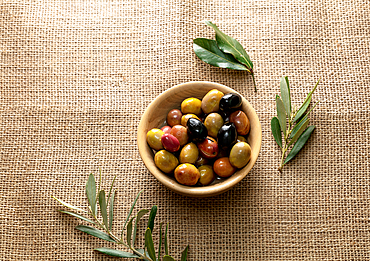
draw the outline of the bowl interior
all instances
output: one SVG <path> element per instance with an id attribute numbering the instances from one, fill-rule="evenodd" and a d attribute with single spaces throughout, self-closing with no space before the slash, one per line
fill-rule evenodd
<path id="1" fill-rule="evenodd" d="M 202 197 L 213 196 L 224 192 L 230 189 L 246 176 L 256 161 L 260 150 L 262 137 L 261 126 L 256 112 L 244 97 L 243 100 L 242 110 L 246 113 L 250 121 L 251 127 L 247 140 L 251 147 L 251 158 L 248 164 L 243 168 L 239 170 L 230 177 L 222 180 L 211 185 L 202 187 L 192 187 L 181 185 L 172 177 L 162 172 L 155 166 L 154 159 L 154 154 L 152 150 L 148 145 L 146 141 L 146 134 L 150 129 L 159 127 L 163 125 L 166 119 L 167 113 L 172 109 L 179 108 L 182 101 L 187 98 L 192 97 L 202 99 L 205 94 L 212 89 L 217 89 L 226 94 L 232 92 L 237 93 L 236 91 L 223 85 L 210 82 L 191 82 L 180 84 L 167 90 L 160 95 L 148 106 L 141 119 L 138 130 L 138 141 L 139 151 L 143 161 L 150 172 L 163 184 L 170 189 L 182 195 L 197 197 Z"/>

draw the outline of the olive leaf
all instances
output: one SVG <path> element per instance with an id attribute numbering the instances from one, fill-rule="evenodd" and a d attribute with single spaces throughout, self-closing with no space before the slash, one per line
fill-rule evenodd
<path id="1" fill-rule="evenodd" d="M 95 228 L 88 226 L 83 225 L 79 225 L 74 228 L 80 231 L 84 232 L 88 234 L 99 238 L 110 242 L 115 242 L 113 243 L 117 242 L 113 239 L 107 234 Z"/>
<path id="2" fill-rule="evenodd" d="M 278 95 L 276 98 L 276 101 L 277 113 L 280 126 L 285 136 L 287 131 L 286 122 L 286 113 L 283 102 L 282 101 Z"/>
<path id="3" fill-rule="evenodd" d="M 101 213 L 103 220 L 104 225 L 108 228 L 108 223 L 107 208 L 105 195 L 105 191 L 103 190 L 102 189 L 99 193 L 99 204 Z"/>
<path id="4" fill-rule="evenodd" d="M 132 236 L 132 224 L 134 217 L 132 217 L 130 221 L 128 223 L 126 229 L 127 230 L 126 234 L 126 238 L 128 246 L 129 246 L 133 245 L 131 244 Z"/>
<path id="5" fill-rule="evenodd" d="M 163 261 L 174 261 L 176 260 L 172 257 L 168 255 L 165 255 L 163 259 Z"/>
<path id="6" fill-rule="evenodd" d="M 160 232 L 159 236 L 160 234 L 158 249 L 158 258 L 156 259 L 160 260 L 161 249 L 162 245 L 162 227 L 163 223 L 160 223 Z"/>
<path id="7" fill-rule="evenodd" d="M 281 94 L 281 98 L 283 102 L 285 110 L 288 116 L 289 117 L 291 113 L 291 105 L 290 88 L 288 78 L 289 77 L 282 77 L 281 80 L 280 84 Z"/>
<path id="8" fill-rule="evenodd" d="M 136 197 L 132 205 L 127 217 L 122 230 L 121 234 L 121 238 L 122 240 L 124 230 L 125 230 L 127 222 L 129 221 L 131 215 L 134 208 L 139 197 L 142 192 L 142 190 L 141 190 Z"/>
<path id="9" fill-rule="evenodd" d="M 127 258 L 139 258 L 139 256 L 135 254 L 119 250 L 112 249 L 104 247 L 100 247 L 102 248 L 98 248 L 94 249 L 94 250 L 110 256 L 116 257 Z"/>
<path id="10" fill-rule="evenodd" d="M 281 78 L 280 83 L 281 98 L 276 94 L 276 103 L 277 117 L 273 117 L 271 120 L 271 130 L 274 138 L 282 151 L 281 163 L 278 169 L 281 172 L 284 165 L 297 155 L 309 138 L 315 126 L 308 127 L 309 121 L 308 116 L 318 103 L 318 102 L 306 113 L 312 99 L 312 95 L 316 89 L 320 80 L 318 80 L 314 88 L 307 96 L 301 107 L 297 110 L 292 110 L 291 99 L 291 90 L 288 78 L 287 76 Z M 285 154 L 293 144 L 293 147 L 285 159 Z M 284 136 L 280 135 L 282 130 Z"/>
<path id="11" fill-rule="evenodd" d="M 209 64 L 217 67 L 238 70 L 247 70 L 247 68 L 241 64 L 231 55 L 223 53 L 218 47 L 216 42 L 217 41 L 203 38 L 198 38 L 193 40 L 193 48 L 196 55 L 203 61 Z"/>
<path id="12" fill-rule="evenodd" d="M 165 249 L 165 254 L 168 255 L 169 255 L 169 251 L 167 238 L 168 228 L 168 223 L 166 226 L 164 241 Z"/>
<path id="13" fill-rule="evenodd" d="M 181 261 L 186 261 L 187 259 L 189 244 L 184 250 L 182 253 L 181 257 Z"/>
<path id="14" fill-rule="evenodd" d="M 143 216 L 150 211 L 146 209 L 143 209 L 139 211 L 136 217 L 134 228 L 132 243 L 132 246 L 134 246 L 137 233 L 137 227 L 138 223 L 142 216 Z"/>
<path id="15" fill-rule="evenodd" d="M 282 148 L 282 141 L 281 130 L 278 118 L 277 117 L 273 117 L 271 121 L 271 127 L 273 136 L 278 145 Z"/>
<path id="16" fill-rule="evenodd" d="M 241 63 L 247 66 L 248 70 L 253 69 L 253 64 L 245 50 L 239 42 L 235 39 L 225 34 L 220 30 L 218 28 L 216 25 L 209 21 L 205 21 L 206 24 L 214 29 L 216 34 L 216 40 L 219 47 L 223 52 L 231 54 Z"/>
<path id="17" fill-rule="evenodd" d="M 69 211 L 61 210 L 57 210 L 62 213 L 63 213 L 76 217 L 80 219 L 88 222 L 93 224 L 97 224 L 95 222 L 83 216 L 73 212 Z"/>
<path id="18" fill-rule="evenodd" d="M 257 92 L 254 74 L 253 69 L 253 63 L 245 50 L 239 42 L 235 39 L 227 35 L 220 30 L 218 28 L 216 25 L 209 21 L 205 21 L 206 25 L 207 25 L 213 28 L 216 34 L 216 41 L 210 39 L 202 38 L 198 38 L 193 40 L 193 47 L 194 51 L 198 57 L 203 61 L 216 67 L 247 71 L 251 74 L 256 93 Z"/>
<path id="19" fill-rule="evenodd" d="M 91 210 L 94 215 L 96 215 L 96 209 L 97 211 L 96 204 L 96 186 L 95 179 L 93 174 L 90 174 L 88 180 L 86 184 L 86 195 L 90 205 Z"/>
<path id="20" fill-rule="evenodd" d="M 52 198 L 59 202 L 61 204 L 66 207 L 74 210 L 79 211 L 86 213 L 87 213 L 87 211 L 80 208 L 74 206 L 59 199 L 53 196 L 52 197 Z"/>
<path id="21" fill-rule="evenodd" d="M 113 221 L 114 207 L 114 203 L 115 191 L 113 191 L 111 198 L 110 196 L 109 211 L 109 230 L 113 229 L 112 228 Z"/>
<path id="22" fill-rule="evenodd" d="M 150 228 L 148 227 L 145 233 L 145 244 L 150 257 L 152 260 L 156 260 L 154 246 L 153 242 L 152 235 Z"/>
<path id="23" fill-rule="evenodd" d="M 153 232 L 154 224 L 155 217 L 157 212 L 157 206 L 153 206 L 150 212 L 148 222 L 148 227 L 151 231 L 152 232 Z"/>
<path id="24" fill-rule="evenodd" d="M 295 157 L 298 153 L 303 147 L 308 140 L 311 134 L 315 128 L 315 126 L 311 126 L 307 128 L 298 139 L 297 141 L 288 155 L 284 162 L 284 164 L 285 164 Z"/>

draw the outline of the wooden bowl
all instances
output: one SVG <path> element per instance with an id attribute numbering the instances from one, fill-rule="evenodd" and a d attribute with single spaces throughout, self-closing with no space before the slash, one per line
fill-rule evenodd
<path id="1" fill-rule="evenodd" d="M 250 121 L 250 131 L 247 140 L 251 147 L 251 158 L 248 164 L 243 168 L 239 170 L 230 177 L 222 180 L 217 180 L 212 185 L 200 187 L 185 186 L 178 183 L 173 177 L 162 172 L 156 166 L 154 162 L 154 154 L 152 150 L 146 142 L 146 135 L 149 130 L 163 126 L 167 115 L 170 110 L 175 108 L 179 109 L 182 101 L 187 98 L 194 97 L 202 99 L 205 94 L 212 89 L 217 89 L 226 94 L 231 92 L 238 93 L 234 90 L 221 84 L 210 82 L 190 82 L 180 84 L 169 89 L 161 94 L 148 106 L 141 119 L 138 129 L 138 135 L 137 140 L 140 154 L 144 163 L 153 176 L 164 185 L 175 192 L 186 196 L 197 197 L 208 197 L 223 193 L 230 189 L 243 179 L 250 171 L 256 161 L 261 147 L 262 135 L 261 127 L 258 116 L 253 108 L 247 100 L 243 98 L 242 110 L 246 113 Z"/>

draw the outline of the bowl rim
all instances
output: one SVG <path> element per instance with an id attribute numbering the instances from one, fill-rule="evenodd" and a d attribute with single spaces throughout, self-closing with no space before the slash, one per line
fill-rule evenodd
<path id="1" fill-rule="evenodd" d="M 137 136 L 137 142 L 140 155 L 149 172 L 161 183 L 173 191 L 179 194 L 192 197 L 208 197 L 217 195 L 223 193 L 232 188 L 244 178 L 250 171 L 254 165 L 259 155 L 262 141 L 262 131 L 260 122 L 257 113 L 249 102 L 239 93 L 233 89 L 222 84 L 208 81 L 192 81 L 178 84 L 164 91 L 153 100 L 145 110 L 142 116 L 138 127 Z M 257 135 L 250 160 L 246 166 L 239 171 L 243 170 L 241 175 L 235 175 L 237 172 L 232 176 L 219 183 L 212 185 L 200 187 L 191 187 L 182 185 L 178 183 L 159 170 L 154 163 L 154 158 L 149 156 L 147 152 L 150 148 L 146 141 L 146 130 L 145 132 L 146 120 L 152 111 L 160 104 L 159 97 L 167 97 L 177 93 L 179 89 L 188 88 L 192 85 L 196 85 L 198 84 L 205 85 L 211 89 L 221 89 L 225 93 L 224 91 L 238 93 L 243 98 L 243 107 L 245 105 L 249 112 L 248 117 Z"/>

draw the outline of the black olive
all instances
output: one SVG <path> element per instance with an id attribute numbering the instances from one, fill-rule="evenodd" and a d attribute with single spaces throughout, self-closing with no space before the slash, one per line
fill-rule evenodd
<path id="1" fill-rule="evenodd" d="M 237 131 L 235 125 L 232 123 L 225 123 L 220 129 L 217 136 L 218 140 L 218 145 L 220 149 L 226 150 L 230 148 L 236 143 L 237 139 Z"/>
<path id="2" fill-rule="evenodd" d="M 187 130 L 189 135 L 195 143 L 196 142 L 200 142 L 204 140 L 205 140 L 208 135 L 208 131 L 205 125 L 199 120 L 195 118 L 189 118 L 186 125 L 187 125 Z"/>
<path id="3" fill-rule="evenodd" d="M 219 106 L 220 110 L 227 111 L 233 110 L 238 108 L 241 106 L 242 102 L 242 98 L 239 94 L 233 93 L 227 93 L 229 94 L 225 94 L 220 100 Z"/>

